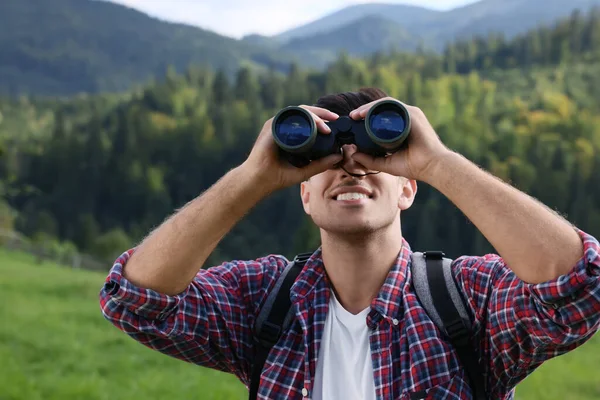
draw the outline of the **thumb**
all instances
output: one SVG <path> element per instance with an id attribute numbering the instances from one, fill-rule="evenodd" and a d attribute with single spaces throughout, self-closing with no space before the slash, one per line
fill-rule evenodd
<path id="1" fill-rule="evenodd" d="M 369 170 L 384 171 L 388 165 L 391 157 L 377 157 L 362 153 L 355 153 L 350 156 L 353 160 L 362 165 Z"/>
<path id="2" fill-rule="evenodd" d="M 317 160 L 312 161 L 310 164 L 303 168 L 304 178 L 307 179 L 315 175 L 325 171 L 333 167 L 338 163 L 343 160 L 343 155 L 339 154 L 332 154 Z"/>

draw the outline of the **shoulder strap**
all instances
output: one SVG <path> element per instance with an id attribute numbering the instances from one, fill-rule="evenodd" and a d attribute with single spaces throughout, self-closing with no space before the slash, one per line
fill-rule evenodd
<path id="1" fill-rule="evenodd" d="M 290 289 L 304 265 L 312 253 L 303 253 L 296 256 L 293 261 L 289 263 L 279 277 L 273 289 L 268 295 L 267 299 L 264 305 L 261 309 L 257 317 L 254 330 L 255 340 L 255 357 L 252 367 L 251 382 L 249 394 L 249 399 L 252 400 L 256 399 L 262 371 L 265 362 L 271 349 L 277 342 L 280 336 L 287 328 L 291 322 L 293 315 L 290 298 Z"/>
<path id="2" fill-rule="evenodd" d="M 444 335 L 448 337 L 455 348 L 469 378 L 474 395 L 475 400 L 486 400 L 485 383 L 478 361 L 478 355 L 471 346 L 469 340 L 471 329 L 471 322 L 462 298 L 452 275 L 451 266 L 452 260 L 445 257 L 444 253 L 437 251 L 432 251 L 423 253 L 415 252 L 412 256 L 411 266 L 413 281 L 418 298 L 430 317 Z"/>

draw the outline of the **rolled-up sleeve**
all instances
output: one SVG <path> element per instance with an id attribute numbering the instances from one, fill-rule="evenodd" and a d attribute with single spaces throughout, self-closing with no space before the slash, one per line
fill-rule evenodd
<path id="1" fill-rule="evenodd" d="M 475 341 L 481 351 L 482 362 L 488 371 L 488 383 L 492 389 L 515 385 L 545 361 L 581 346 L 600 329 L 600 245 L 595 237 L 577 229 L 584 246 L 584 254 L 569 272 L 553 280 L 537 284 L 528 284 L 519 279 L 498 255 L 487 255 L 483 257 L 463 257 L 456 260 L 454 274 L 458 284 L 462 287 L 474 318 L 477 335 Z"/>
<path id="2" fill-rule="evenodd" d="M 280 256 L 269 256 L 255 260 L 226 262 L 220 265 L 200 270 L 191 283 L 182 293 L 172 296 L 134 285 L 123 276 L 123 271 L 135 249 L 131 249 L 121 255 L 114 263 L 101 289 L 99 297 L 102 315 L 115 326 L 143 345 L 173 357 L 202 366 L 233 373 L 242 380 L 246 381 L 251 361 L 249 356 L 252 352 L 251 328 L 255 315 L 255 311 L 275 282 L 280 271 L 285 267 L 287 260 Z"/>
<path id="3" fill-rule="evenodd" d="M 541 303 L 554 309 L 567 307 L 568 313 L 561 313 L 557 315 L 565 317 L 574 322 L 578 317 L 592 316 L 595 312 L 596 319 L 600 318 L 600 307 L 598 303 L 600 298 L 600 246 L 595 238 L 577 229 L 581 237 L 584 245 L 584 255 L 568 274 L 561 276 L 554 280 L 538 284 L 527 285 L 528 290 L 539 299 Z"/>
<path id="4" fill-rule="evenodd" d="M 126 263 L 135 250 L 132 249 L 122 255 L 113 265 L 102 289 L 101 294 L 101 302 L 103 311 L 106 316 L 118 316 L 127 317 L 120 314 L 119 310 L 126 310 L 136 315 L 150 320 L 163 321 L 170 315 L 175 312 L 190 290 L 190 286 L 183 292 L 175 296 L 171 296 L 157 292 L 153 290 L 138 287 L 129 282 L 123 275 L 123 268 Z"/>

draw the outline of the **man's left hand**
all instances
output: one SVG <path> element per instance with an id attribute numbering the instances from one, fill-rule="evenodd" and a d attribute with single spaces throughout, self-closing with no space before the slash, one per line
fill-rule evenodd
<path id="1" fill-rule="evenodd" d="M 357 120 L 363 119 L 374 105 L 383 100 L 394 100 L 399 102 L 408 110 L 411 121 L 411 132 L 400 150 L 387 157 L 373 157 L 363 153 L 355 153 L 352 158 L 370 170 L 375 170 L 398 176 L 427 182 L 430 174 L 434 169 L 434 165 L 446 155 L 451 152 L 441 141 L 422 110 L 417 107 L 408 105 L 390 97 L 386 97 L 361 106 L 350 113 L 350 118 Z"/>

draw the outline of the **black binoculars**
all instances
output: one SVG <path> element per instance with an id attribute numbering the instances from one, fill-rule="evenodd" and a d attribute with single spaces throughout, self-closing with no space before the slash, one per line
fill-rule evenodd
<path id="1" fill-rule="evenodd" d="M 302 167 L 307 165 L 312 161 L 331 154 L 340 153 L 342 145 L 355 144 L 359 152 L 365 153 L 373 156 L 384 156 L 400 149 L 407 139 L 410 132 L 411 123 L 408 111 L 400 102 L 393 100 L 382 100 L 371 108 L 363 120 L 356 121 L 347 116 L 341 116 L 337 120 L 325 122 L 331 128 L 331 133 L 325 134 L 318 132 L 316 124 L 310 113 L 301 107 L 289 106 L 279 111 L 274 118 L 272 126 L 272 133 L 274 140 L 280 148 L 280 154 L 291 164 L 297 167 Z"/>

